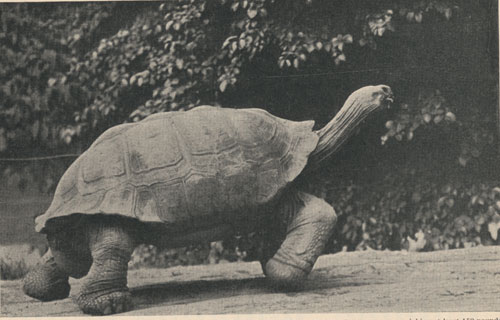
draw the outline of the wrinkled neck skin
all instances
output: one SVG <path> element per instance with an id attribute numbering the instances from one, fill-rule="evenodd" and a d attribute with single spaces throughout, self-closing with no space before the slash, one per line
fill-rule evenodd
<path id="1" fill-rule="evenodd" d="M 347 100 L 344 105 L 334 118 L 324 127 L 316 132 L 319 137 L 319 141 L 317 147 L 311 154 L 309 158 L 308 163 L 304 171 L 307 171 L 307 175 L 314 173 L 321 169 L 322 167 L 327 166 L 335 152 L 343 145 L 348 138 L 352 136 L 358 126 L 370 113 L 377 108 L 374 106 L 362 106 L 358 98 L 354 96 Z"/>

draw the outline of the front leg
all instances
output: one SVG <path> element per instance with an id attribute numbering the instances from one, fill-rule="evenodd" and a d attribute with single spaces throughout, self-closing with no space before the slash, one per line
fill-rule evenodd
<path id="1" fill-rule="evenodd" d="M 336 215 L 333 208 L 325 201 L 312 195 L 298 191 L 293 205 L 287 204 L 281 206 L 283 211 L 290 210 L 295 210 L 295 212 L 279 212 L 280 215 L 290 216 L 287 227 L 286 236 L 280 247 L 271 258 L 266 261 L 262 261 L 263 269 L 265 274 L 271 281 L 280 285 L 294 285 L 298 281 L 303 279 L 309 274 L 331 235 L 336 222 Z"/>
<path id="2" fill-rule="evenodd" d="M 132 305 L 131 297 L 127 285 L 127 278 L 128 264 L 135 245 L 134 241 L 129 231 L 125 228 L 118 225 L 92 224 L 89 228 L 89 243 L 93 260 L 93 263 L 87 276 L 86 281 L 75 301 L 84 313 L 91 314 L 105 314 L 118 313 L 131 309 Z"/>
<path id="3" fill-rule="evenodd" d="M 34 267 L 23 279 L 23 291 L 29 296 L 42 301 L 49 301 L 63 299 L 69 296 L 70 290 L 70 286 L 68 282 L 68 274 L 58 267 L 54 258 L 51 250 L 49 249 L 46 254 L 42 257 L 41 262 Z"/>
<path id="4" fill-rule="evenodd" d="M 49 249 L 38 264 L 26 275 L 23 281 L 23 289 L 26 294 L 42 301 L 48 301 L 67 298 L 70 291 L 70 286 L 68 282 L 68 277 L 80 278 L 86 275 L 92 262 L 85 237 L 82 233 L 77 230 L 70 230 L 66 232 L 49 233 L 47 237 L 49 245 Z"/>

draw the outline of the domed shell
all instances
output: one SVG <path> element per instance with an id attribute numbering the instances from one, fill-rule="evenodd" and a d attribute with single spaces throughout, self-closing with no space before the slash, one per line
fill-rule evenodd
<path id="1" fill-rule="evenodd" d="M 43 231 L 50 219 L 75 214 L 117 214 L 138 219 L 144 222 L 159 222 L 168 224 L 191 223 L 206 220 L 215 221 L 234 214 L 240 215 L 268 202 L 272 199 L 303 170 L 309 155 L 317 145 L 318 137 L 312 130 L 314 121 L 295 122 L 278 118 L 261 109 L 230 109 L 202 106 L 186 112 L 166 112 L 150 116 L 140 122 L 115 126 L 103 133 L 68 169 L 59 182 L 52 202 L 47 211 L 36 219 L 36 231 Z"/>

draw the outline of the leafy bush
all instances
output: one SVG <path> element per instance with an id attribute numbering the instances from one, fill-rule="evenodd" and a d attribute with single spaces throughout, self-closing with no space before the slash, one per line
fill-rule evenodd
<path id="1" fill-rule="evenodd" d="M 22 278 L 29 270 L 31 268 L 36 265 L 41 257 L 40 252 L 27 244 L 24 245 L 20 245 L 0 246 L 0 279 L 5 280 L 12 280 Z"/>
<path id="2" fill-rule="evenodd" d="M 246 258 L 246 252 L 241 252 L 238 246 L 235 247 L 230 245 L 231 241 L 225 243 L 226 249 L 222 240 L 208 244 L 194 245 L 185 248 L 167 249 L 158 248 L 152 245 L 139 245 L 134 251 L 128 267 L 133 268 L 149 267 L 162 268 L 183 265 L 213 264 L 229 262 L 242 261 Z"/>
<path id="3" fill-rule="evenodd" d="M 417 234 L 423 233 L 423 246 L 419 249 L 424 251 L 460 248 L 482 245 L 499 244 L 498 232 L 500 217 L 500 196 L 498 184 L 488 185 L 481 183 L 475 184 L 459 181 L 443 184 L 426 181 L 418 181 L 418 177 L 408 176 L 406 182 L 415 188 L 410 188 L 403 182 L 387 179 L 374 191 L 368 191 L 366 187 L 349 187 L 329 198 L 340 215 L 339 225 L 330 245 L 332 251 L 341 250 L 345 245 L 349 250 L 369 248 L 375 249 L 408 250 L 411 242 L 416 240 Z"/>

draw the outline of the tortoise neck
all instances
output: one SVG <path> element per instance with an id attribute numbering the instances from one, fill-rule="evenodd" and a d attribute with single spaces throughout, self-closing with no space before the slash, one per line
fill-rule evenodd
<path id="1" fill-rule="evenodd" d="M 368 115 L 370 113 L 369 108 L 363 108 L 355 97 L 354 99 L 348 99 L 341 109 L 331 121 L 324 127 L 316 132 L 319 137 L 319 141 L 317 147 L 310 155 L 308 163 L 308 170 L 312 169 L 315 171 L 322 166 L 329 162 L 332 156 L 345 142 L 348 138 L 352 136 L 355 130 L 358 126 Z"/>

